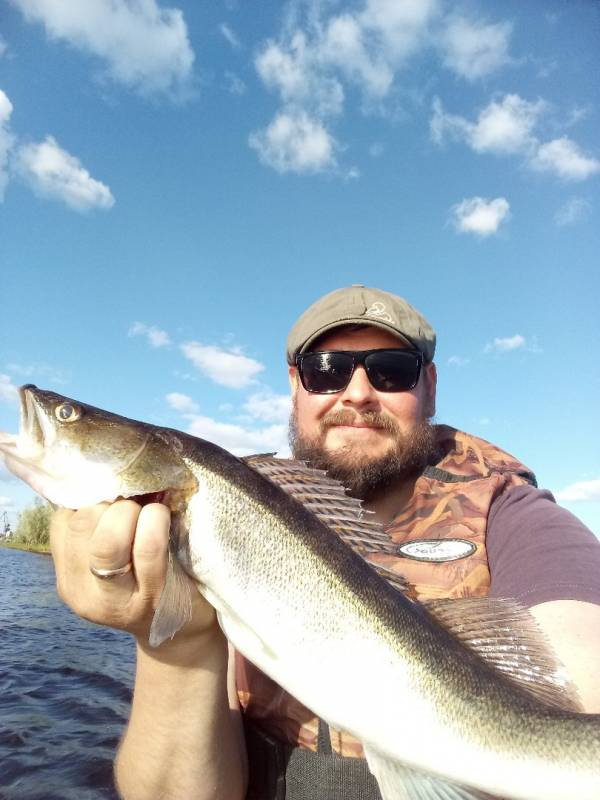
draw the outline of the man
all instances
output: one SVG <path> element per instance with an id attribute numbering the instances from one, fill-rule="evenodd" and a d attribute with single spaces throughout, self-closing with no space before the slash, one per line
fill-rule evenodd
<path id="1" fill-rule="evenodd" d="M 534 487 L 532 474 L 513 457 L 477 438 L 429 422 L 435 411 L 435 333 L 423 316 L 400 297 L 376 289 L 354 286 L 328 294 L 304 313 L 290 333 L 287 352 L 293 403 L 291 437 L 294 453 L 339 478 L 386 525 L 391 539 L 398 544 L 398 558 L 384 557 L 385 566 L 406 575 L 422 598 L 476 595 L 515 596 L 526 604 L 571 674 L 587 711 L 600 711 L 600 543 L 575 518 Z M 378 797 L 360 758 L 360 745 L 342 733 L 327 731 L 313 715 L 240 658 L 230 657 L 212 610 L 198 594 L 192 621 L 172 640 L 153 650 L 147 644 L 149 626 L 165 577 L 169 514 L 163 505 L 119 501 L 73 512 L 57 511 L 51 537 L 60 595 L 75 611 L 90 620 L 130 631 L 137 640 L 137 671 L 131 718 L 117 758 L 116 771 L 120 791 L 127 800 L 154 798 L 242 800 L 250 771 L 252 798 L 296 797 L 301 773 L 307 798 Z M 335 762 L 340 785 L 323 795 L 321 777 Z M 115 571 L 112 580 L 100 580 L 89 569 Z M 133 574 L 118 568 L 133 560 Z M 434 551 L 443 539 L 442 561 Z"/>

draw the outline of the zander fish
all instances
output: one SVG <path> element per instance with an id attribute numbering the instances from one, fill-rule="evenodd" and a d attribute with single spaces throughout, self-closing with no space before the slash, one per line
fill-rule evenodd
<path id="1" fill-rule="evenodd" d="M 369 551 L 385 552 L 390 545 L 381 529 L 364 519 L 358 502 L 346 497 L 341 486 L 301 464 L 267 457 L 238 458 L 214 444 L 177 431 L 133 421 L 29 385 L 20 389 L 22 415 L 20 436 L 0 435 L 0 449 L 9 468 L 53 504 L 73 508 L 121 497 L 157 496 L 172 508 L 171 559 L 166 585 L 151 628 L 152 645 L 176 633 L 191 612 L 189 575 L 216 610 L 225 635 L 242 654 L 333 727 L 347 731 L 361 741 L 384 800 L 471 800 L 491 795 L 522 800 L 600 800 L 600 716 L 578 713 L 568 691 L 546 676 L 554 670 L 526 614 L 511 603 L 455 600 L 421 604 L 392 585 L 368 561 Z"/>

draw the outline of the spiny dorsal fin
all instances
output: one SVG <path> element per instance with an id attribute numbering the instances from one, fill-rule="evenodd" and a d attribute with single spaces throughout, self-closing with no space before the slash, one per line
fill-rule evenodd
<path id="1" fill-rule="evenodd" d="M 553 707 L 579 712 L 583 710 L 576 690 L 568 677 L 566 670 L 556 657 L 550 644 L 527 609 L 514 600 L 489 598 L 464 598 L 460 599 L 445 599 L 421 602 L 439 622 L 463 643 L 537 700 Z"/>
<path id="2" fill-rule="evenodd" d="M 302 461 L 276 458 L 270 455 L 247 456 L 243 460 L 251 467 L 267 477 L 281 488 L 300 502 L 337 533 L 340 538 L 361 555 L 376 552 L 396 555 L 395 546 L 380 524 L 370 520 L 360 500 L 348 496 L 341 483 L 327 476 L 324 471 L 311 468 Z M 373 567 L 379 569 L 377 565 L 372 564 Z"/>
<path id="3" fill-rule="evenodd" d="M 366 554 L 361 554 L 366 562 L 374 569 L 377 574 L 388 582 L 392 586 L 399 591 L 409 599 L 413 600 L 417 600 L 418 596 L 416 591 L 413 586 L 404 576 L 397 573 L 382 564 L 374 562 Z"/>

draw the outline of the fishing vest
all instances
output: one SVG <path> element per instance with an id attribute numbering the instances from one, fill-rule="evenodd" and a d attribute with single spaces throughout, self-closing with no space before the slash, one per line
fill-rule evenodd
<path id="1" fill-rule="evenodd" d="M 368 557 L 406 578 L 414 588 L 419 600 L 485 596 L 489 593 L 490 579 L 486 548 L 486 534 L 489 511 L 494 500 L 510 488 L 528 483 L 536 485 L 534 474 L 512 456 L 484 440 L 447 426 L 436 426 L 436 440 L 441 457 L 435 466 L 428 466 L 416 481 L 412 498 L 387 526 L 386 531 L 397 547 L 398 556 L 377 552 Z M 366 767 L 360 742 L 347 733 L 330 729 L 328 738 L 324 733 L 323 725 L 315 715 L 242 656 L 236 653 L 236 678 L 238 695 L 248 733 L 250 773 L 253 769 L 253 750 L 259 760 L 268 761 L 269 746 L 275 755 L 278 742 L 291 749 L 291 756 L 304 764 L 310 753 L 319 754 L 308 759 L 316 768 L 321 756 L 328 757 L 330 747 L 335 755 L 350 757 L 333 761 L 364 771 Z M 378 793 L 349 795 L 346 788 L 344 797 L 379 797 Z M 271 744 L 266 747 L 256 741 L 257 737 Z M 351 758 L 360 759 L 361 764 L 350 765 Z M 290 798 L 290 792 L 271 796 Z"/>

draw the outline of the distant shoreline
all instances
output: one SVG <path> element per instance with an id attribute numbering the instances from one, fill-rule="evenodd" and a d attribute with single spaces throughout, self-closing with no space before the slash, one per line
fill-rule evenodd
<path id="1" fill-rule="evenodd" d="M 30 545 L 23 543 L 13 543 L 9 541 L 0 541 L 0 547 L 8 549 L 13 549 L 45 555 L 52 555 L 49 546 L 44 547 L 42 546 Z"/>

